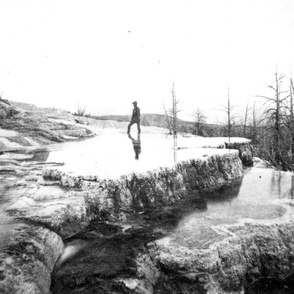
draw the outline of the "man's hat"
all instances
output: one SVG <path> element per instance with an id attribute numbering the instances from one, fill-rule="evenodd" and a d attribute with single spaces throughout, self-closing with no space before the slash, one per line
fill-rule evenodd
<path id="1" fill-rule="evenodd" d="M 132 102 L 132 104 L 137 104 L 137 101 L 133 101 L 135 102 Z"/>

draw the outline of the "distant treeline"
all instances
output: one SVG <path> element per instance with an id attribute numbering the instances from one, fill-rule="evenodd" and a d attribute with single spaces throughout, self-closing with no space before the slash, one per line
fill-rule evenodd
<path id="1" fill-rule="evenodd" d="M 262 158 L 268 161 L 274 166 L 281 170 L 286 170 L 294 171 L 293 145 L 294 139 L 292 139 L 294 135 L 293 118 L 294 116 L 288 115 L 284 112 L 282 117 L 280 113 L 283 109 L 280 104 L 274 113 L 276 115 L 278 111 L 279 116 L 269 116 L 267 112 L 257 118 L 254 110 L 251 118 L 246 122 L 245 120 L 231 123 L 229 131 L 227 122 L 220 124 L 209 124 L 197 121 L 193 122 L 178 119 L 178 133 L 183 134 L 188 133 L 205 137 L 228 137 L 230 131 L 230 137 L 242 137 L 250 139 L 254 148 L 254 156 Z M 169 128 L 166 115 L 160 114 L 143 114 L 141 121 L 142 125 L 147 126 L 151 126 Z M 92 118 L 104 120 L 113 120 L 121 122 L 129 122 L 131 117 L 128 115 L 109 115 L 107 116 L 97 116 Z M 173 133 L 171 129 L 169 133 Z"/>
<path id="2" fill-rule="evenodd" d="M 221 136 L 225 136 L 225 127 L 221 125 L 204 123 L 199 127 L 196 122 L 187 121 L 179 119 L 177 119 L 178 133 L 189 133 L 201 136 L 210 137 Z M 166 115 L 162 114 L 141 114 L 141 124 L 144 126 L 152 126 L 156 127 L 169 128 Z M 103 120 L 112 120 L 120 122 L 129 122 L 132 116 L 128 115 L 106 115 L 104 116 L 90 116 L 93 118 Z"/>

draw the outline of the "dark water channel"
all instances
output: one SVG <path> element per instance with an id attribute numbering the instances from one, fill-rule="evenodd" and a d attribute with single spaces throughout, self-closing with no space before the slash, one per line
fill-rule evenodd
<path id="1" fill-rule="evenodd" d="M 262 279 L 259 281 L 250 286 L 245 293 L 246 294 L 293 294 L 294 292 L 294 274 L 284 279 L 270 278 L 272 279 Z"/>
<path id="2" fill-rule="evenodd" d="M 112 223 L 97 221 L 93 221 L 87 228 L 65 241 L 66 246 L 65 253 L 57 263 L 56 268 L 52 276 L 52 293 L 132 293 L 124 284 L 121 279 L 136 278 L 138 269 L 136 262 L 136 257 L 141 253 L 146 253 L 147 249 L 147 244 L 152 241 L 168 235 L 174 230 L 180 220 L 186 215 L 197 210 L 205 210 L 208 204 L 198 196 L 192 198 L 181 203 L 177 206 L 171 206 L 138 215 L 134 215 L 126 221 L 118 223 Z"/>
<path id="3" fill-rule="evenodd" d="M 52 293 L 132 293 L 130 289 L 126 287 L 122 280 L 136 278 L 138 274 L 138 266 L 135 258 L 141 253 L 147 252 L 147 244 L 152 241 L 167 236 L 173 236 L 174 241 L 180 245 L 201 248 L 205 248 L 218 239 L 210 230 L 211 225 L 218 225 L 248 222 L 273 222 L 292 219 L 292 206 L 286 207 L 281 203 L 294 199 L 294 179 L 292 174 L 270 170 L 247 169 L 242 180 L 234 182 L 231 186 L 223 188 L 212 193 L 192 193 L 186 200 L 171 206 L 136 215 L 126 221 L 118 223 L 111 223 L 96 221 L 92 222 L 90 226 L 65 241 L 66 249 L 64 254 L 59 261 L 52 276 Z M 272 279 L 262 280 L 246 290 L 247 294 L 258 293 L 283 294 L 294 293 L 293 277 L 282 280 Z M 156 284 L 153 293 L 172 293 L 162 284 Z"/>
<path id="4" fill-rule="evenodd" d="M 125 221 L 117 223 L 94 221 L 86 228 L 77 234 L 64 241 L 66 246 L 65 251 L 58 262 L 52 276 L 52 282 L 51 293 L 132 293 L 121 280 L 131 278 L 137 278 L 138 270 L 136 259 L 139 254 L 147 252 L 148 243 L 166 236 L 172 236 L 174 242 L 183 246 L 201 248 L 208 248 L 219 237 L 211 230 L 211 226 L 250 222 L 275 222 L 289 220 L 293 220 L 293 206 L 282 204 L 294 199 L 294 179 L 291 173 L 260 169 L 247 169 L 243 179 L 212 193 L 192 193 L 183 201 L 177 204 L 135 215 Z M 48 162 L 64 162 L 64 170 L 68 172 L 96 175 L 103 177 L 116 177 L 131 171 L 138 172 L 155 169 L 162 166 L 172 166 L 176 159 L 180 161 L 194 157 L 224 152 L 220 150 L 193 148 L 185 148 L 194 144 L 191 140 L 178 145 L 185 147 L 176 153 L 173 147 L 173 141 L 161 135 L 148 135 L 130 139 L 127 135 L 117 134 L 78 142 L 54 145 L 46 149 L 28 153 L 19 161 Z M 293 275 L 284 280 L 273 279 L 263 279 L 246 289 L 245 294 L 251 294 L 255 293 L 284 294 L 294 293 Z M 7 225 L 7 233 L 16 224 L 14 220 L 2 213 L 6 207 L 0 206 L 1 223 Z M 156 284 L 153 293 L 172 293 L 162 284 Z M 9 177 L 4 181 L 0 182 L 2 190 L 9 189 Z M 2 242 L 10 237 L 3 230 L 0 234 Z M 5 202 L 5 198 L 0 198 L 0 204 Z"/>

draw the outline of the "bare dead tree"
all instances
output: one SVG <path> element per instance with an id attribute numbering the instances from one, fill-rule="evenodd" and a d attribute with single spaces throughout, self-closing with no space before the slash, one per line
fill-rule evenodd
<path id="1" fill-rule="evenodd" d="M 265 104 L 267 108 L 264 113 L 264 120 L 266 120 L 267 129 L 270 131 L 267 134 L 267 147 L 271 156 L 272 162 L 279 168 L 283 170 L 287 170 L 288 165 L 285 160 L 285 156 L 282 155 L 285 151 L 285 145 L 281 143 L 285 141 L 283 135 L 283 127 L 284 121 L 286 116 L 284 112 L 286 99 L 288 98 L 287 91 L 282 91 L 282 86 L 284 78 L 283 74 L 278 74 L 277 69 L 274 75 L 275 79 L 273 84 L 267 87 L 273 92 L 273 96 L 257 96 L 266 100 Z"/>
<path id="2" fill-rule="evenodd" d="M 178 120 L 177 116 L 180 111 L 179 109 L 178 111 L 178 105 L 180 101 L 180 100 L 176 98 L 175 89 L 174 83 L 173 83 L 171 92 L 172 94 L 172 106 L 170 109 L 166 109 L 166 108 L 163 102 L 163 106 L 165 114 L 167 126 L 169 130 L 170 134 L 172 134 L 176 135 L 178 132 Z"/>
<path id="3" fill-rule="evenodd" d="M 174 146 L 174 157 L 175 163 L 177 160 L 177 152 L 176 150 L 178 149 L 177 136 L 178 131 L 177 118 L 178 112 L 180 112 L 178 109 L 179 99 L 176 98 L 175 87 L 173 82 L 172 91 L 171 89 L 172 97 L 172 107 L 171 111 L 172 121 L 172 126 Z"/>
<path id="4" fill-rule="evenodd" d="M 291 136 L 290 150 L 291 162 L 293 162 L 293 158 L 294 144 L 294 100 L 293 102 L 294 96 L 293 98 L 294 92 L 294 86 L 292 77 L 290 77 L 290 84 L 289 88 L 290 98 L 290 128 Z"/>
<path id="5" fill-rule="evenodd" d="M 248 110 L 249 112 L 248 100 L 247 102 L 245 112 L 244 120 L 243 131 L 243 137 L 246 137 L 247 121 L 248 119 Z"/>
<path id="6" fill-rule="evenodd" d="M 177 116 L 180 111 L 179 109 L 178 111 L 178 105 L 180 101 L 180 100 L 176 98 L 175 87 L 173 82 L 172 91 L 171 89 L 172 97 L 172 107 L 171 111 L 172 121 L 172 126 L 173 134 L 177 134 L 178 130 L 177 120 Z"/>
<path id="7" fill-rule="evenodd" d="M 257 138 L 258 130 L 257 131 L 258 124 L 258 120 L 256 110 L 256 108 L 255 101 L 252 108 L 252 127 L 251 138 L 253 143 L 256 143 L 257 142 Z"/>
<path id="8" fill-rule="evenodd" d="M 204 114 L 203 110 L 202 110 L 199 108 L 197 108 L 195 112 L 194 110 L 194 118 L 196 130 L 196 134 L 198 135 L 202 135 L 203 133 L 203 127 L 206 122 L 207 117 Z"/>
<path id="9" fill-rule="evenodd" d="M 234 105 L 231 104 L 230 93 L 230 88 L 228 88 L 228 94 L 227 105 L 220 105 L 224 108 L 220 109 L 225 112 L 226 112 L 227 120 L 226 125 L 227 131 L 227 135 L 230 142 L 230 139 L 232 135 L 232 128 L 234 124 L 235 118 L 234 110 L 236 106 L 236 105 L 232 104 Z"/>
<path id="10" fill-rule="evenodd" d="M 285 120 L 285 125 L 288 130 L 289 134 L 288 133 L 289 145 L 289 152 L 290 162 L 293 162 L 294 141 L 294 95 L 294 89 L 293 80 L 290 73 L 289 84 L 289 102 L 287 106 L 286 104 L 286 109 L 288 113 Z"/>
<path id="11" fill-rule="evenodd" d="M 167 111 L 165 106 L 163 102 L 164 113 L 165 111 L 165 117 L 168 130 L 169 128 L 169 133 L 172 134 L 172 117 L 170 116 L 168 111 Z"/>

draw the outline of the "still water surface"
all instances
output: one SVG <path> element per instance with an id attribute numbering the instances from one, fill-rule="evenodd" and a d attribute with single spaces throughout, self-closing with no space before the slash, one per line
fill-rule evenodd
<path id="1" fill-rule="evenodd" d="M 93 223 L 82 232 L 68 240 L 65 251 L 58 263 L 53 275 L 52 293 L 65 293 L 72 285 L 76 284 L 75 290 L 79 289 L 85 293 L 91 293 L 106 283 L 114 284 L 118 280 L 126 275 L 131 276 L 133 272 L 136 273 L 136 257 L 138 253 L 144 251 L 144 245 L 155 239 L 170 246 L 182 246 L 201 249 L 207 248 L 213 243 L 221 240 L 228 236 L 224 226 L 246 222 L 256 222 L 271 223 L 293 219 L 293 207 L 287 203 L 292 202 L 294 197 L 293 174 L 266 169 L 258 169 L 252 168 L 245 171 L 242 181 L 237 181 L 234 185 L 218 191 L 213 195 L 201 195 L 207 202 L 206 208 L 198 208 L 193 201 L 182 207 L 178 204 L 174 207 L 166 207 L 161 211 L 156 210 L 150 215 L 141 215 L 134 219 L 118 223 L 114 233 L 105 231 L 105 227 L 111 224 Z M 266 281 L 267 285 L 257 284 L 252 286 L 255 290 L 247 293 L 290 294 L 294 287 L 289 281 Z M 100 278 L 99 282 L 96 278 L 97 274 Z"/>
<path id="2" fill-rule="evenodd" d="M 178 138 L 178 143 L 177 150 L 174 149 L 174 140 L 172 136 L 168 136 L 161 134 L 145 134 L 128 136 L 127 134 L 110 134 L 98 136 L 79 142 L 72 142 L 52 145 L 48 149 L 50 152 L 47 161 L 58 162 L 63 162 L 66 164 L 61 169 L 67 172 L 71 172 L 75 174 L 90 175 L 97 175 L 103 178 L 116 178 L 122 175 L 134 172 L 143 172 L 156 169 L 162 167 L 169 167 L 173 166 L 175 162 L 201 157 L 205 155 L 226 153 L 229 150 L 219 149 L 208 149 L 199 148 L 199 141 L 196 137 L 188 138 Z"/>
<path id="3" fill-rule="evenodd" d="M 223 228 L 225 225 L 254 222 L 255 223 L 275 223 L 294 220 L 294 212 L 292 202 L 294 198 L 294 178 L 292 173 L 286 172 L 275 171 L 271 169 L 262 169 L 253 168 L 245 170 L 242 182 L 237 182 L 234 186 L 217 192 L 213 198 L 207 199 L 207 209 L 204 211 L 196 211 L 183 218 L 175 229 L 171 236 L 171 241 L 190 247 L 207 248 L 213 243 L 219 239 L 218 230 Z"/>
<path id="4" fill-rule="evenodd" d="M 206 248 L 220 237 L 214 229 L 223 225 L 250 222 L 262 222 L 273 223 L 281 221 L 293 220 L 293 205 L 288 204 L 294 200 L 294 179 L 292 173 L 282 172 L 271 170 L 251 168 L 245 171 L 243 179 L 232 188 L 221 191 L 212 199 L 207 199 L 206 210 L 196 209 L 192 212 L 186 213 L 170 210 L 172 213 L 161 214 L 159 219 L 164 222 L 173 215 L 178 219 L 169 219 L 174 225 L 171 231 L 169 224 L 166 231 L 162 225 L 162 235 L 168 235 L 171 241 L 184 246 L 202 248 Z M 77 142 L 72 142 L 50 146 L 44 151 L 35 154 L 31 159 L 32 161 L 64 162 L 63 170 L 77 174 L 90 175 L 98 175 L 102 177 L 116 177 L 133 172 L 142 172 L 163 167 L 169 167 L 180 161 L 209 155 L 230 152 L 223 149 L 201 149 L 197 138 L 182 138 L 178 143 L 179 150 L 175 150 L 173 137 L 168 137 L 164 135 L 144 134 L 140 136 L 129 136 L 125 134 L 109 134 Z M 80 257 L 91 255 L 86 249 L 91 243 L 97 250 L 97 240 L 102 238 L 103 234 L 93 232 L 98 228 L 90 229 L 85 233 L 100 236 L 95 240 L 86 241 L 83 237 L 71 240 L 67 245 L 65 253 L 60 262 L 60 266 L 67 262 L 71 264 L 70 260 L 83 251 Z M 0 218 L 4 230 L 0 233 L 1 245 L 12 236 L 6 233 L 11 231 L 18 222 L 4 214 L 5 208 L 2 204 L 15 192 L 8 189 L 9 177 L 5 181 L 1 179 Z M 160 226 L 157 219 L 154 231 L 152 225 L 147 226 L 150 231 L 146 232 L 146 223 L 151 221 L 143 219 L 142 224 L 120 224 L 125 227 L 138 228 L 134 235 L 134 239 L 140 231 L 144 232 L 142 243 L 150 241 Z M 279 292 L 259 292 L 262 293 L 292 293 L 294 292 Z M 108 243 L 106 241 L 104 250 L 107 254 Z M 120 237 L 125 238 L 123 229 Z M 93 258 L 93 263 L 96 267 L 97 262 Z M 132 231 L 128 233 L 132 235 Z"/>

